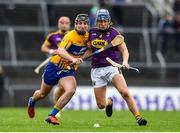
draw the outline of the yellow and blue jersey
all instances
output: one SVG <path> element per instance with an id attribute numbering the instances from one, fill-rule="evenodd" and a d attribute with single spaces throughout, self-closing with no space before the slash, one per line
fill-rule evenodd
<path id="1" fill-rule="evenodd" d="M 58 47 L 62 47 L 65 48 L 68 53 L 72 56 L 76 58 L 78 58 L 82 56 L 85 52 L 87 49 L 87 43 L 89 38 L 89 34 L 87 31 L 85 35 L 80 35 L 75 31 L 77 30 L 73 30 L 69 32 L 64 36 L 64 37 L 62 41 L 58 44 Z M 67 68 L 70 64 L 71 62 L 63 58 L 59 55 L 56 52 L 51 58 L 50 62 L 64 69 L 68 69 Z"/>

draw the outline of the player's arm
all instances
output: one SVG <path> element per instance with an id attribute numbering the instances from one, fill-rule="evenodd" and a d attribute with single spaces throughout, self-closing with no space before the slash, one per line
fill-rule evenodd
<path id="1" fill-rule="evenodd" d="M 85 58 L 90 56 L 91 54 L 92 56 L 92 50 L 88 49 L 88 51 L 87 49 L 82 57 L 82 59 L 86 59 Z"/>
<path id="2" fill-rule="evenodd" d="M 70 39 L 71 37 L 71 32 L 70 34 L 66 34 L 62 41 L 62 43 L 61 41 L 58 45 L 57 53 L 63 58 L 73 63 L 78 64 L 82 62 L 83 62 L 82 58 L 76 58 L 72 56 L 68 53 L 66 49 L 68 49 L 71 45 L 72 44 Z"/>
<path id="3" fill-rule="evenodd" d="M 90 42 L 87 43 L 88 47 L 88 48 L 85 52 L 82 57 L 82 59 L 86 59 L 85 58 L 90 56 L 91 54 L 92 56 L 92 51 Z"/>
<path id="4" fill-rule="evenodd" d="M 128 64 L 129 57 L 129 53 L 125 42 L 123 42 L 123 43 L 117 46 L 122 55 L 123 61 L 122 65 L 126 68 L 129 68 L 129 62 Z"/>
<path id="5" fill-rule="evenodd" d="M 57 51 L 58 54 L 65 59 L 66 59 L 71 62 L 77 64 L 81 63 L 83 60 L 80 58 L 75 58 L 68 53 L 65 49 L 66 48 L 60 47 L 59 47 Z"/>
<path id="6" fill-rule="evenodd" d="M 50 44 L 49 39 L 52 35 L 53 34 L 49 34 L 46 38 L 44 42 L 41 47 L 41 51 L 44 53 L 52 55 L 55 51 L 54 49 L 51 49 L 51 42 Z"/>
<path id="7" fill-rule="evenodd" d="M 55 51 L 54 49 L 50 49 L 50 45 L 46 40 L 41 47 L 41 51 L 44 53 L 52 55 Z"/>

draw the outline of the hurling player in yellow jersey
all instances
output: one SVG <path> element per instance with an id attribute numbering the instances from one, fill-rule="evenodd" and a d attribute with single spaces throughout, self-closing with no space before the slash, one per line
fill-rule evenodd
<path id="1" fill-rule="evenodd" d="M 54 32 L 49 33 L 45 40 L 42 46 L 41 47 L 41 51 L 46 54 L 48 55 L 46 56 L 51 56 L 58 48 L 58 44 L 62 41 L 64 36 L 69 32 L 70 28 L 70 23 L 71 25 L 70 18 L 66 16 L 61 16 L 58 20 L 58 30 Z M 54 87 L 53 88 L 53 99 L 54 103 L 56 103 L 58 99 L 64 92 L 63 88 L 61 88 L 56 86 Z M 57 116 L 60 116 L 60 112 L 59 112 Z M 50 97 L 52 96 L 51 94 Z"/>
<path id="2" fill-rule="evenodd" d="M 81 57 L 85 52 L 87 49 L 87 44 L 89 36 L 88 30 L 89 28 L 89 18 L 87 14 L 78 14 L 75 20 L 75 30 L 73 30 L 67 33 L 64 37 L 62 41 L 59 45 L 57 52 L 53 55 L 50 61 L 46 67 L 43 75 L 40 89 L 34 92 L 33 96 L 29 98 L 28 105 L 28 114 L 31 119 L 35 116 L 35 103 L 39 100 L 45 97 L 51 90 L 54 85 L 58 84 L 58 86 L 63 88 L 64 89 L 64 93 L 60 96 L 58 100 L 55 104 L 54 107 L 49 115 L 46 119 L 47 122 L 55 125 L 59 125 L 59 121 L 58 120 L 55 116 L 70 100 L 74 94 L 76 90 L 76 80 L 74 76 L 75 74 L 75 70 L 77 67 L 69 70 L 68 67 L 71 63 L 78 64 L 82 62 L 83 61 Z"/>

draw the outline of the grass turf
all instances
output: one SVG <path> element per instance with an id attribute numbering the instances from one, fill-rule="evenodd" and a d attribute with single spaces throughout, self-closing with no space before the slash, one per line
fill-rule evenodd
<path id="1" fill-rule="evenodd" d="M 36 107 L 36 116 L 34 119 L 30 119 L 27 114 L 26 108 L 1 108 L 0 111 L 1 120 L 0 123 L 0 132 L 27 132 L 25 131 L 32 132 L 87 132 L 116 132 L 114 131 L 121 132 L 155 132 L 153 131 L 160 132 L 175 132 L 180 131 L 180 112 L 176 111 L 172 112 L 156 111 L 143 111 L 142 113 L 148 121 L 148 126 L 138 126 L 135 121 L 133 115 L 128 111 L 114 111 L 113 116 L 109 118 L 105 115 L 104 111 L 98 111 L 100 110 L 92 111 L 80 111 L 66 110 L 62 112 L 61 121 L 60 119 L 61 124 L 55 126 L 47 123 L 43 120 L 47 117 L 47 115 L 51 110 L 51 108 L 44 108 Z M 93 127 L 94 123 L 99 123 L 101 127 L 97 128 Z"/>

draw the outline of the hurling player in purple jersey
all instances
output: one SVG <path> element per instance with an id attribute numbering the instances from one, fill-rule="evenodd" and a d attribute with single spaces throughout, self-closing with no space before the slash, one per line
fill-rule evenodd
<path id="1" fill-rule="evenodd" d="M 58 21 L 58 28 L 60 28 L 56 31 L 49 34 L 46 38 L 41 48 L 41 50 L 44 54 L 45 53 L 49 55 L 52 55 L 53 54 L 56 49 L 57 51 L 58 46 L 57 46 L 59 42 L 61 42 L 64 36 L 70 29 L 70 18 L 66 16 L 61 16 Z"/>
<path id="2" fill-rule="evenodd" d="M 122 54 L 122 64 L 126 70 L 127 69 L 129 68 L 128 59 L 129 59 L 129 55 L 128 50 L 124 41 L 121 43 L 117 46 L 106 50 L 100 53 L 93 56 L 92 58 L 92 62 L 91 77 L 93 84 L 95 96 L 98 108 L 100 109 L 104 109 L 105 107 L 106 113 L 106 114 L 109 118 L 112 114 L 113 110 L 113 99 L 109 97 L 110 98 L 106 98 L 106 93 L 107 83 L 110 82 L 118 91 L 127 103 L 129 109 L 132 113 L 136 120 L 139 126 L 140 125 L 146 125 L 148 121 L 143 118 L 142 117 L 136 104 L 135 101 L 128 90 L 128 88 L 125 80 L 122 73 L 118 71 L 118 68 L 112 67 L 111 64 L 106 61 L 106 57 L 110 57 L 113 61 L 118 62 L 119 62 L 118 56 L 119 52 Z M 114 28 L 111 25 L 111 20 L 110 15 L 108 10 L 104 9 L 101 9 L 97 11 L 96 18 L 96 27 L 92 28 L 89 33 L 90 45 L 91 52 L 95 52 L 97 50 L 103 47 L 105 47 L 117 36 L 121 36 L 119 32 Z M 90 52 L 88 50 L 84 56 L 85 58 Z"/>

